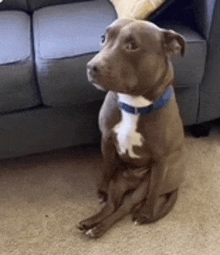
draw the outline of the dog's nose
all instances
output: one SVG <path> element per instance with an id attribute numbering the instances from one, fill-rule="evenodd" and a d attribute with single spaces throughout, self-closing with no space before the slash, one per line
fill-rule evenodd
<path id="1" fill-rule="evenodd" d="M 99 71 L 98 66 L 96 64 L 92 64 L 88 63 L 87 66 L 87 70 L 88 68 L 89 72 L 94 73 L 98 73 Z"/>

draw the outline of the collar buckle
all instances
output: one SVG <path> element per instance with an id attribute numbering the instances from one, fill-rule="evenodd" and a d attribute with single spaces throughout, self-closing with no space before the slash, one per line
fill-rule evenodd
<path id="1" fill-rule="evenodd" d="M 139 114 L 139 109 L 136 107 L 134 107 L 134 114 L 137 115 Z"/>

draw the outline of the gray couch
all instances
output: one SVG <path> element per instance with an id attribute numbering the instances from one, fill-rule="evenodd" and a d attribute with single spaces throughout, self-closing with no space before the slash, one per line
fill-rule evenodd
<path id="1" fill-rule="evenodd" d="M 98 91 L 89 84 L 86 77 L 86 64 L 100 49 L 100 38 L 108 25 L 116 19 L 116 12 L 108 0 L 4 0 L 0 5 L 0 126 L 0 158 L 8 158 L 57 149 L 75 145 L 99 142 L 100 136 L 97 125 L 97 114 L 104 96 L 103 92 Z M 177 0 L 165 10 L 159 14 L 154 15 L 151 20 L 163 27 L 175 29 L 186 37 L 188 44 L 188 51 L 184 58 L 178 57 L 174 60 L 176 71 L 176 91 L 181 111 L 185 125 L 192 125 L 215 119 L 220 117 L 220 63 L 220 29 L 219 0 Z"/>

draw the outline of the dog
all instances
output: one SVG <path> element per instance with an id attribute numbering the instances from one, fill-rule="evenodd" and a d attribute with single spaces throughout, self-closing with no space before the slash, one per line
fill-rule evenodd
<path id="1" fill-rule="evenodd" d="M 129 19 L 118 19 L 111 24 L 102 38 L 102 50 L 87 63 L 87 78 L 96 88 L 107 91 L 107 93 L 99 114 L 99 126 L 102 134 L 101 147 L 103 159 L 102 171 L 103 175 L 98 190 L 98 195 L 106 204 L 98 214 L 79 223 L 78 228 L 85 233 L 88 237 L 95 238 L 102 236 L 114 223 L 129 213 L 133 212 L 133 221 L 137 224 L 152 223 L 164 217 L 173 207 L 176 201 L 178 189 L 184 179 L 184 143 L 185 139 L 183 125 L 173 87 L 174 81 L 174 69 L 172 63 L 172 58 L 180 53 L 183 57 L 186 49 L 186 42 L 183 36 L 171 30 L 163 29 L 149 21 Z"/>

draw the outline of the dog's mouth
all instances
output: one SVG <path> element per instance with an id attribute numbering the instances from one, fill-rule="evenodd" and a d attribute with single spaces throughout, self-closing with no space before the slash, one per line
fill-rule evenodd
<path id="1" fill-rule="evenodd" d="M 89 82 L 95 87 L 99 90 L 103 91 L 107 91 L 106 87 L 105 89 L 104 87 L 100 81 L 101 77 L 99 76 L 101 75 L 95 74 L 88 69 L 87 70 L 87 77 Z"/>
<path id="2" fill-rule="evenodd" d="M 89 76 L 88 77 L 88 81 L 95 87 L 99 90 L 103 91 L 107 91 L 106 90 L 100 83 L 97 78 L 96 78 Z"/>
<path id="3" fill-rule="evenodd" d="M 100 85 L 93 82 L 92 81 L 93 86 L 95 86 L 98 90 L 105 91 L 107 90 L 105 89 Z"/>
<path id="4" fill-rule="evenodd" d="M 95 73 L 92 71 L 88 69 L 87 70 L 87 77 L 89 82 L 95 87 L 99 90 L 104 91 L 113 91 L 117 93 L 131 94 L 135 92 L 135 91 L 132 90 L 132 87 L 127 84 L 121 84 L 117 78 L 109 75 L 102 76 L 101 74 Z"/>

